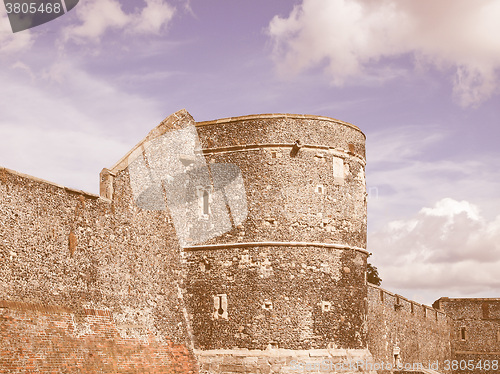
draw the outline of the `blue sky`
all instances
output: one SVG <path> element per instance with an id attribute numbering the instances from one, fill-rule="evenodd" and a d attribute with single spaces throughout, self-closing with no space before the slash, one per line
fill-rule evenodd
<path id="1" fill-rule="evenodd" d="M 99 170 L 112 165 L 169 114 L 185 107 L 198 121 L 257 113 L 293 113 L 329 116 L 358 125 L 367 136 L 367 180 L 369 195 L 368 250 L 374 254 L 370 259 L 379 269 L 385 288 L 427 304 L 440 297 L 500 297 L 500 220 L 499 135 L 500 1 L 432 0 L 299 0 L 295 1 L 191 0 L 149 0 L 145 1 L 81 0 L 77 7 L 66 15 L 34 29 L 12 34 L 4 7 L 0 5 L 0 165 L 75 188 L 97 193 Z"/>

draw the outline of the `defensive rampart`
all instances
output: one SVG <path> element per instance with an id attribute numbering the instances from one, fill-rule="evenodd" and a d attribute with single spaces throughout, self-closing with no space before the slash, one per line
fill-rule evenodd
<path id="1" fill-rule="evenodd" d="M 496 298 L 452 298 L 442 297 L 434 303 L 435 307 L 447 313 L 453 320 L 453 324 L 451 337 L 452 351 L 453 355 L 452 359 L 455 373 L 485 373 L 500 372 L 500 299 Z"/>
<path id="2" fill-rule="evenodd" d="M 369 284 L 368 289 L 368 347 L 376 362 L 389 363 L 394 366 L 399 363 L 408 368 L 417 369 L 420 363 L 425 369 L 432 369 L 442 373 L 451 371 L 446 369 L 447 365 L 446 360 L 450 360 L 451 356 L 450 340 L 452 321 L 446 314 L 433 308 L 417 303 L 399 295 L 394 294 L 379 287 Z"/>
<path id="3" fill-rule="evenodd" d="M 113 201 L 90 194 L 77 191 L 1 168 L 0 179 L 0 373 L 28 372 L 129 373 L 194 373 L 197 369 L 192 353 L 177 287 L 179 276 L 179 248 L 169 240 L 175 233 L 165 212 L 152 212 L 140 211 L 129 203 L 126 172 L 115 177 L 115 196 Z"/>

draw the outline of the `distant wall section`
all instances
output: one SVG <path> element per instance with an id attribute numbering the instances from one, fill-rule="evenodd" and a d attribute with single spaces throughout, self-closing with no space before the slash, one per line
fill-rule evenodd
<path id="1" fill-rule="evenodd" d="M 450 337 L 452 322 L 446 314 L 430 307 L 422 305 L 368 283 L 368 347 L 376 362 L 380 361 L 386 363 L 396 364 L 396 359 L 402 364 L 417 368 L 418 364 L 422 364 L 424 368 L 429 368 L 429 364 L 438 363 L 438 367 L 430 368 L 443 373 L 448 372 L 445 368 L 445 360 L 449 360 L 451 356 Z"/>
<path id="2" fill-rule="evenodd" d="M 472 371 L 467 366 L 472 362 L 474 365 L 473 373 L 485 373 L 500 372 L 499 364 L 500 362 L 500 299 L 486 298 L 471 299 L 469 298 L 447 298 L 445 297 L 435 301 L 434 306 L 450 315 L 453 319 L 453 324 L 451 336 L 452 352 L 452 357 L 457 363 L 457 370 L 454 370 L 455 373 L 469 373 Z"/>

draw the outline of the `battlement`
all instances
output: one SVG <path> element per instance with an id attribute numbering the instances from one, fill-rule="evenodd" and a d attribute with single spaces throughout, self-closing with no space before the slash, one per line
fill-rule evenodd
<path id="1" fill-rule="evenodd" d="M 425 318 L 432 318 L 436 320 L 445 320 L 450 317 L 444 312 L 433 307 L 418 303 L 405 297 L 391 292 L 378 286 L 368 283 L 369 288 L 374 289 L 369 291 L 372 295 L 376 289 L 379 298 L 378 303 L 385 305 L 391 308 L 393 307 L 395 311 L 405 311 L 409 313 L 423 316 Z"/>
<path id="2" fill-rule="evenodd" d="M 80 195 L 86 198 L 93 199 L 101 199 L 108 201 L 110 200 L 100 196 L 92 193 L 79 190 L 64 186 L 54 182 L 45 180 L 41 178 L 36 177 L 16 171 L 0 166 L 0 182 L 6 183 L 7 181 L 8 175 L 15 177 L 18 177 L 24 180 L 28 183 L 36 183 L 43 184 L 48 186 L 55 187 L 68 193 L 73 194 Z"/>

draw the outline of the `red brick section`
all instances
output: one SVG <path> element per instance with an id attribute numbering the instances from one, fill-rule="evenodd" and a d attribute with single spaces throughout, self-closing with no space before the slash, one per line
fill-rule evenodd
<path id="1" fill-rule="evenodd" d="M 136 373 L 167 374 L 194 374 L 198 372 L 195 358 L 185 345 L 175 344 L 169 340 L 161 341 L 151 333 L 142 334 L 143 339 L 121 337 L 110 312 L 105 310 L 85 309 L 81 315 L 73 313 L 62 307 L 0 301 L 0 373 L 118 373 L 129 374 Z"/>

